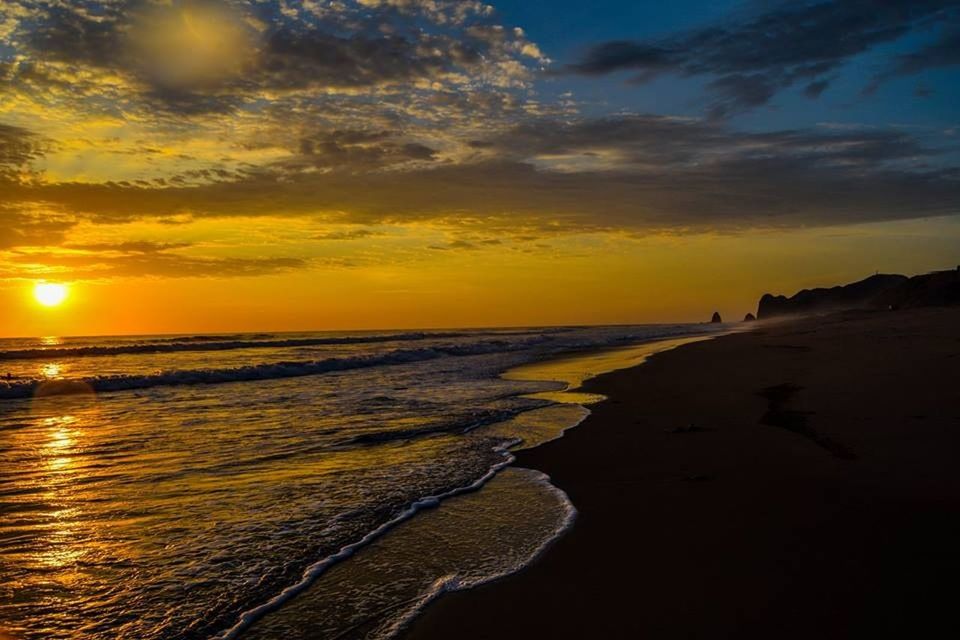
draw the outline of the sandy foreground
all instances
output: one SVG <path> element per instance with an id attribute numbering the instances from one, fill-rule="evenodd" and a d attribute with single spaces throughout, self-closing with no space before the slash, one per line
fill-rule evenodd
<path id="1" fill-rule="evenodd" d="M 516 465 L 545 471 L 570 497 L 580 513 L 574 527 L 534 564 L 520 573 L 477 589 L 444 595 L 411 625 L 405 637 L 418 639 L 531 638 L 741 638 L 958 637 L 957 599 L 960 594 L 960 308 L 847 314 L 758 326 L 754 331 L 691 344 L 653 357 L 647 364 L 590 380 L 583 390 L 609 396 L 583 424 L 559 440 L 519 454 Z"/>

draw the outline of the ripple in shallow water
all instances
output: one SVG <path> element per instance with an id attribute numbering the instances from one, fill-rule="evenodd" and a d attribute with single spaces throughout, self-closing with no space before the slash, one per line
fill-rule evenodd
<path id="1" fill-rule="evenodd" d="M 441 508 L 425 511 L 358 552 L 350 561 L 334 566 L 304 594 L 258 622 L 242 636 L 254 640 L 336 638 L 382 638 L 391 636 L 431 600 L 444 591 L 470 588 L 511 573 L 527 564 L 570 524 L 576 511 L 563 492 L 551 485 L 546 477 L 536 471 L 510 468 L 497 475 L 481 490 L 446 500 Z"/>

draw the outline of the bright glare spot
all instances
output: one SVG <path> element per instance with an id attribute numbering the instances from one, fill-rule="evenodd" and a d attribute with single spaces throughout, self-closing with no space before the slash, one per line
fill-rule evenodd
<path id="1" fill-rule="evenodd" d="M 34 290 L 34 296 L 39 303 L 48 307 L 54 307 L 60 305 L 66 298 L 68 294 L 67 286 L 62 284 L 46 283 L 36 283 Z"/>
<path id="2" fill-rule="evenodd" d="M 245 63 L 253 50 L 253 36 L 249 27 L 230 9 L 228 4 L 209 0 L 185 0 L 181 3 L 158 6 L 144 12 L 134 23 L 130 36 L 135 58 L 155 81 L 172 88 L 195 88 L 215 85 L 242 72 Z"/>
<path id="3" fill-rule="evenodd" d="M 58 363 L 47 363 L 40 366 L 40 374 L 47 379 L 59 379 L 63 377 L 63 367 Z"/>

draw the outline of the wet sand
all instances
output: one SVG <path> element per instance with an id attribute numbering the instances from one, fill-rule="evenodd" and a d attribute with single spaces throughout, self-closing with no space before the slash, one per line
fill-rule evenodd
<path id="1" fill-rule="evenodd" d="M 402 637 L 415 639 L 534 638 L 769 638 L 932 637 L 954 637 L 960 625 L 953 612 L 960 589 L 960 308 L 843 315 L 760 326 L 754 331 L 691 344 L 653 357 L 647 364 L 589 380 L 582 391 L 607 395 L 584 423 L 561 439 L 518 454 L 515 465 L 542 470 L 569 496 L 580 513 L 574 527 L 532 566 L 517 574 L 473 590 L 443 595 L 416 620 Z"/>

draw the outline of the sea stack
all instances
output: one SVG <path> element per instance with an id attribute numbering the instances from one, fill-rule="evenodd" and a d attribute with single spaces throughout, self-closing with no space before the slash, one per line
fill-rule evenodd
<path id="1" fill-rule="evenodd" d="M 747 313 L 742 321 L 747 322 L 751 322 L 756 320 L 756 317 L 751 313 Z"/>
<path id="2" fill-rule="evenodd" d="M 722 323 L 722 319 L 719 313 L 715 311 L 712 316 L 711 321 L 711 323 Z"/>

